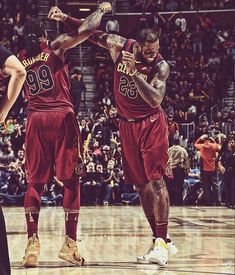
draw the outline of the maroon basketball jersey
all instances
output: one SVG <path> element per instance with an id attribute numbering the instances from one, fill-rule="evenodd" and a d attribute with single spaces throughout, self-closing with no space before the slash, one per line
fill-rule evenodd
<path id="1" fill-rule="evenodd" d="M 70 88 L 70 83 L 68 75 L 68 65 L 63 63 L 63 62 L 52 50 L 46 43 L 42 42 L 41 45 L 41 53 L 34 57 L 28 58 L 26 54 L 25 50 L 20 52 L 19 57 L 27 72 L 26 82 L 25 80 L 24 87 L 25 95 L 29 102 L 28 107 L 29 112 L 35 111 L 52 112 L 50 111 L 66 112 L 73 112 L 73 106 L 71 101 Z"/>
<path id="2" fill-rule="evenodd" d="M 122 52 L 115 63 L 114 74 L 114 91 L 117 108 L 119 114 L 124 117 L 129 118 L 140 118 L 145 117 L 154 113 L 159 109 L 157 108 L 153 108 L 140 96 L 137 88 L 131 76 L 129 76 L 127 72 L 126 67 L 122 62 Z M 156 66 L 157 62 L 159 62 L 163 60 L 160 54 L 158 54 L 154 61 L 149 65 L 138 63 L 136 65 L 136 70 L 140 73 L 142 78 L 148 82 L 152 81 L 148 77 L 152 70 L 152 66 Z M 129 38 L 125 43 L 123 50 L 130 52 L 133 52 L 133 47 L 136 41 Z"/>

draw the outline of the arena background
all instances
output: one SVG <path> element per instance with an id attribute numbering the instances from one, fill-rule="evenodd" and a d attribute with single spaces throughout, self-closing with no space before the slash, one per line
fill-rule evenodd
<path id="1" fill-rule="evenodd" d="M 145 27 L 154 27 L 160 36 L 160 51 L 171 67 L 171 72 L 167 82 L 167 92 L 162 105 L 166 112 L 168 119 L 170 146 L 177 137 L 181 146 L 186 148 L 190 159 L 192 176 L 185 177 L 182 204 L 175 202 L 174 193 L 170 192 L 172 205 L 189 207 L 194 206 L 208 206 L 203 197 L 203 190 L 200 180 L 201 159 L 193 143 L 204 133 L 215 139 L 226 152 L 228 139 L 234 142 L 235 120 L 235 91 L 234 84 L 235 50 L 234 0 L 183 1 L 173 0 L 144 1 L 126 0 L 111 1 L 113 6 L 112 14 L 105 15 L 100 29 L 105 30 L 107 22 L 113 17 L 119 22 L 119 34 L 129 38 L 134 38 L 139 29 Z M 87 41 L 67 53 L 67 61 L 70 67 L 71 89 L 84 146 L 84 158 L 88 172 L 94 173 L 94 180 L 102 186 L 99 190 L 88 185 L 86 177 L 82 178 L 82 205 L 99 207 L 108 206 L 139 205 L 139 199 L 131 185 L 127 188 L 123 184 L 123 176 L 117 114 L 113 94 L 113 65 L 107 51 Z M 77 18 L 84 18 L 97 8 L 100 1 L 88 1 L 0 0 L 0 43 L 13 51 L 16 55 L 24 45 L 23 26 L 26 20 L 34 20 L 35 16 L 42 20 L 51 39 L 67 30 L 62 24 L 50 21 L 46 17 L 52 5 L 57 5 L 65 12 Z M 27 185 L 24 168 L 24 142 L 27 102 L 22 92 L 6 121 L 0 130 L 0 202 L 6 206 L 22 206 Z M 226 191 L 226 181 L 222 175 L 218 174 L 220 193 L 220 204 L 210 204 L 207 218 L 219 211 L 221 217 L 234 222 L 234 212 L 228 212 L 223 216 L 224 211 L 235 207 Z M 63 198 L 63 187 L 53 179 L 43 197 L 42 204 L 46 206 L 60 206 Z M 235 223 L 231 223 L 227 241 L 229 243 L 231 256 L 226 260 L 220 262 L 220 273 L 213 272 L 209 274 L 233 274 L 234 262 L 234 234 L 231 229 Z M 105 173 L 109 164 L 118 177 L 118 182 L 110 184 L 110 190 L 103 189 L 103 184 L 98 175 Z M 7 80 L 0 82 L 0 96 L 5 92 L 7 84 Z M 177 21 L 180 17 L 186 20 L 186 29 Z M 90 216 L 93 208 L 86 208 L 85 214 Z M 19 265 L 17 258 L 13 265 L 16 271 Z M 8 216 L 19 208 L 10 208 Z M 232 178 L 235 174 L 235 170 L 229 170 Z M 11 232 L 19 230 L 13 226 Z"/>

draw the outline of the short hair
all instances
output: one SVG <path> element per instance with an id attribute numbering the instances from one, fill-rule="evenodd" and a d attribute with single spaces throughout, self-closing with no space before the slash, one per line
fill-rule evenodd
<path id="1" fill-rule="evenodd" d="M 157 32 L 155 30 L 148 28 L 146 29 L 141 29 L 137 34 L 136 41 L 141 44 L 143 44 L 147 42 L 149 43 L 153 43 L 157 41 L 159 38 Z"/>

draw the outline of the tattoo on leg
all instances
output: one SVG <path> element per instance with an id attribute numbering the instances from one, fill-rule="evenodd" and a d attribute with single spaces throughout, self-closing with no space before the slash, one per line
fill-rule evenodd
<path id="1" fill-rule="evenodd" d="M 155 216 L 155 220 L 157 224 L 162 223 L 166 223 L 168 222 L 169 210 L 169 199 L 168 192 L 166 186 L 166 185 L 163 179 L 159 179 L 161 180 L 154 180 L 150 182 L 151 187 L 152 186 L 154 202 L 156 202 L 154 204 L 153 211 Z"/>
<path id="2" fill-rule="evenodd" d="M 153 199 L 151 187 L 149 183 L 147 183 L 147 184 L 139 186 L 136 186 L 137 191 L 138 191 L 142 207 L 143 207 L 144 212 L 152 231 L 153 236 L 157 235 L 156 234 L 156 229 L 155 216 L 153 210 Z"/>

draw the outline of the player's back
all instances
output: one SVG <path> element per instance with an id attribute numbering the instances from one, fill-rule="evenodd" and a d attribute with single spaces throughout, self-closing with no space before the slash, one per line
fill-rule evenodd
<path id="1" fill-rule="evenodd" d="M 26 80 L 24 85 L 24 89 L 25 95 L 29 102 L 28 107 L 29 112 L 37 111 L 48 112 L 56 111 L 63 112 L 73 112 L 73 106 L 71 101 L 70 88 L 70 83 L 68 75 L 68 65 L 63 62 L 53 51 L 46 43 L 42 42 L 40 46 L 41 46 L 41 53 L 34 57 L 27 57 L 26 51 L 24 50 L 20 52 L 19 57 L 27 72 Z"/>

